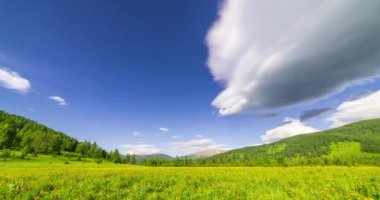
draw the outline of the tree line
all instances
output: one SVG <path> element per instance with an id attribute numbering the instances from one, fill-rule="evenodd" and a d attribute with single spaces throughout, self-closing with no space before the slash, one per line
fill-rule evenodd
<path id="1" fill-rule="evenodd" d="M 204 167 L 239 166 L 262 167 L 280 167 L 303 166 L 358 166 L 362 165 L 369 166 L 380 166 L 380 156 L 358 156 L 346 158 L 338 157 L 286 157 L 280 156 L 276 158 L 270 157 L 263 157 L 251 156 L 242 154 L 234 157 L 230 158 L 219 156 L 214 157 L 197 159 L 186 158 L 178 158 L 171 160 L 149 159 L 145 159 L 141 161 L 141 165 L 157 167 Z M 241 158 L 236 158 L 239 156 Z"/>

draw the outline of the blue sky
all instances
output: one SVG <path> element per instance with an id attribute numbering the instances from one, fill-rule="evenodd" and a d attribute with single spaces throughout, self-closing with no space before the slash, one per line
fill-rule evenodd
<path id="1" fill-rule="evenodd" d="M 79 139 L 95 141 L 108 150 L 117 148 L 126 153 L 167 153 L 171 155 L 182 155 L 197 151 L 218 148 L 234 148 L 269 142 L 296 134 L 317 131 L 364 119 L 378 117 L 379 75 L 379 39 L 369 33 L 378 33 L 378 14 L 371 9 L 378 8 L 379 4 L 361 5 L 368 15 L 352 9 L 358 4 L 353 1 L 317 4 L 307 0 L 303 5 L 295 6 L 291 3 L 285 7 L 272 2 L 260 4 L 255 1 L 187 1 L 167 0 L 163 2 L 143 0 L 135 1 L 0 1 L 0 16 L 2 23 L 0 32 L 0 110 L 27 117 Z M 281 34 L 272 34 L 285 24 L 291 27 L 297 23 L 303 28 L 314 23 L 320 26 L 301 31 L 296 27 Z M 332 23 L 339 22 L 343 16 L 348 22 L 331 32 Z M 323 19 L 322 14 L 329 16 L 329 9 L 337 13 L 330 23 Z M 332 42 L 346 37 L 345 41 L 331 47 Z M 308 113 L 306 119 L 299 120 L 300 113 Z M 360 30 L 358 34 L 350 36 L 350 30 Z M 303 16 L 311 10 L 315 11 L 311 17 Z M 300 19 L 309 19 L 304 26 Z M 286 72 L 278 67 L 287 65 Z M 361 56 L 360 51 L 372 56 Z M 321 42 L 319 35 L 325 35 Z M 272 15 L 275 10 L 278 14 Z"/>

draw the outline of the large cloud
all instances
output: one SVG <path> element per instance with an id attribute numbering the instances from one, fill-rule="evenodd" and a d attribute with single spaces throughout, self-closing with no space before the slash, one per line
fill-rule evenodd
<path id="1" fill-rule="evenodd" d="M 332 127 L 336 127 L 344 125 L 350 123 L 363 120 L 376 118 L 380 118 L 380 90 L 369 95 L 365 95 L 361 98 L 357 98 L 353 100 L 346 101 L 341 104 L 337 107 L 336 112 L 327 119 L 332 123 Z"/>
<path id="2" fill-rule="evenodd" d="M 26 93 L 30 90 L 31 86 L 30 82 L 26 79 L 22 77 L 17 73 L 8 69 L 4 68 L 3 69 L 0 65 L 0 86 L 8 89 L 15 90 L 22 93 Z"/>
<path id="3" fill-rule="evenodd" d="M 156 154 L 162 152 L 162 150 L 154 145 L 142 144 L 137 144 L 131 145 L 128 144 L 124 145 L 119 145 L 119 147 L 121 150 L 122 154 L 141 155 L 145 155 Z"/>
<path id="4" fill-rule="evenodd" d="M 267 142 L 272 142 L 283 139 L 289 137 L 302 134 L 317 132 L 318 130 L 314 128 L 309 126 L 298 120 L 290 118 L 286 118 L 284 124 L 271 130 L 266 131 L 266 134 L 261 136 L 261 138 L 264 142 L 269 143 Z"/>
<path id="5" fill-rule="evenodd" d="M 256 111 L 271 108 L 278 108 L 316 100 L 342 90 L 349 85 L 380 76 L 380 0 L 326 0 L 322 1 L 308 0 L 269 1 L 253 0 L 230 0 L 225 2 L 220 12 L 220 17 L 209 32 L 207 38 L 207 44 L 209 48 L 208 66 L 216 81 L 222 82 L 226 88 L 211 103 L 218 108 L 221 115 L 227 115 L 242 112 Z"/>

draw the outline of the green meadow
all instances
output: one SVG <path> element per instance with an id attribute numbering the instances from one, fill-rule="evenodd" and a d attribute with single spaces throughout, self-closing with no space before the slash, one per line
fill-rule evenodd
<path id="1" fill-rule="evenodd" d="M 380 167 L 338 167 L 334 166 L 324 167 L 148 167 L 105 162 L 98 164 L 94 162 L 64 162 L 59 159 L 45 157 L 46 162 L 10 161 L 0 162 L 0 195 L 2 199 L 145 199 L 380 199 Z"/>
<path id="2" fill-rule="evenodd" d="M 53 200 L 77 199 L 84 200 L 101 199 L 120 200 L 158 200 L 162 199 L 207 200 L 271 199 L 275 200 L 292 199 L 367 199 L 380 200 L 380 119 L 370 120 L 354 123 L 338 128 L 311 134 L 299 135 L 268 144 L 241 148 L 204 158 L 193 159 L 189 157 L 172 157 L 162 154 L 150 155 L 142 157 L 138 155 L 121 155 L 117 149 L 108 152 L 93 142 L 76 140 L 63 133 L 55 131 L 33 121 L 17 116 L 8 114 L 0 111 L 0 200 L 48 199 Z"/>

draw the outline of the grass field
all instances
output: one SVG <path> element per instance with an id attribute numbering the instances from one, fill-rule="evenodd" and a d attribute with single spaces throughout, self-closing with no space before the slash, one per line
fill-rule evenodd
<path id="1" fill-rule="evenodd" d="M 155 168 L 105 163 L 100 164 L 76 162 L 65 164 L 61 162 L 39 162 L 0 162 L 0 198 L 5 199 L 380 199 L 380 168 L 374 167 L 328 167 L 256 168 L 221 167 L 217 168 L 168 168 Z"/>
<path id="2" fill-rule="evenodd" d="M 370 153 L 369 153 L 361 151 L 361 147 L 360 143 L 356 142 L 340 142 L 338 143 L 334 143 L 330 145 L 331 152 L 330 153 L 327 157 L 334 158 L 332 157 L 349 158 L 355 156 L 371 156 L 376 155 L 378 154 Z"/>

